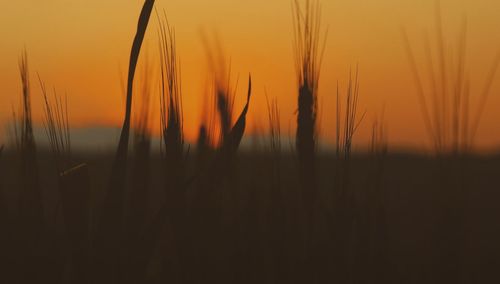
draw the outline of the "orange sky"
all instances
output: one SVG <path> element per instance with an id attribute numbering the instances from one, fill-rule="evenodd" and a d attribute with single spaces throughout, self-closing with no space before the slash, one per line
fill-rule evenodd
<path id="1" fill-rule="evenodd" d="M 4 2 L 0 11 L 0 124 L 5 125 L 11 116 L 12 105 L 18 105 L 20 89 L 17 61 L 24 47 L 28 50 L 33 88 L 33 113 L 39 123 L 43 116 L 39 87 L 35 79 L 37 71 L 48 86 L 54 86 L 61 93 L 68 92 L 70 121 L 73 126 L 106 125 L 120 125 L 124 105 L 120 77 L 125 76 L 130 48 L 142 2 L 138 0 L 26 0 Z M 329 30 L 320 81 L 321 122 L 321 136 L 331 143 L 335 132 L 334 121 L 336 81 L 345 90 L 349 69 L 358 63 L 360 67 L 361 93 L 360 110 L 367 109 L 367 116 L 358 133 L 357 144 L 366 144 L 369 140 L 372 121 L 385 104 L 386 123 L 391 147 L 423 148 L 429 145 L 422 120 L 401 34 L 401 27 L 405 27 L 421 60 L 424 29 L 433 30 L 434 0 L 322 0 L 324 27 L 328 26 Z M 231 57 L 233 78 L 240 77 L 236 107 L 237 113 L 243 105 L 246 75 L 251 71 L 254 83 L 254 95 L 249 116 L 251 129 L 267 125 L 264 88 L 270 97 L 277 97 L 282 117 L 281 126 L 284 131 L 295 129 L 296 82 L 293 62 L 291 0 L 209 0 L 157 0 L 157 7 L 166 10 L 170 23 L 175 26 L 182 69 L 182 83 L 187 136 L 192 139 L 199 124 L 202 99 L 208 74 L 202 36 L 217 34 L 223 45 L 226 55 Z M 496 0 L 442 0 L 442 8 L 447 42 L 450 46 L 457 37 L 462 16 L 468 15 L 468 60 L 473 91 L 480 91 L 493 58 L 500 47 L 500 2 Z M 500 73 L 497 77 L 478 132 L 476 144 L 480 149 L 490 149 L 500 145 L 500 114 L 497 110 L 500 105 Z M 153 18 L 143 50 L 153 57 L 157 53 L 156 22 Z M 0 143 L 7 140 L 4 132 L 0 132 Z"/>

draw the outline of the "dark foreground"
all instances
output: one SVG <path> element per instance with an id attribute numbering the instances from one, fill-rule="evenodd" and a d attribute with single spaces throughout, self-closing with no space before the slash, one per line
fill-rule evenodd
<path id="1" fill-rule="evenodd" d="M 166 168 L 162 159 L 156 157 L 147 163 L 132 159 L 126 179 L 128 193 L 119 223 L 108 224 L 105 230 L 99 227 L 106 223 L 99 219 L 102 200 L 108 187 L 112 161 L 111 155 L 84 155 L 73 159 L 88 165 L 68 174 L 71 178 L 60 180 L 48 154 L 38 154 L 38 182 L 34 183 L 21 176 L 19 157 L 7 152 L 0 160 L 0 249 L 0 283 L 499 283 L 500 251 L 500 157 L 480 157 L 435 159 L 411 155 L 355 156 L 348 162 L 340 163 L 332 156 L 322 156 L 318 162 L 318 194 L 312 212 L 308 212 L 303 205 L 298 179 L 296 158 L 289 156 L 276 157 L 271 154 L 240 154 L 230 168 L 218 169 L 225 171 L 222 179 L 216 181 L 210 177 L 210 169 L 200 167 L 194 159 L 187 159 L 184 184 L 173 189 L 166 178 Z M 40 200 L 21 201 L 21 191 L 37 186 L 41 191 Z M 43 216 L 36 215 L 36 210 L 25 204 L 40 204 Z"/>

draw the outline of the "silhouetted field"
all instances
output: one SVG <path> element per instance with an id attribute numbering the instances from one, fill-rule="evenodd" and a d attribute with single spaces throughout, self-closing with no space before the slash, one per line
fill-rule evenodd
<path id="1" fill-rule="evenodd" d="M 174 30 L 164 15 L 156 12 L 159 55 L 159 81 L 153 83 L 146 63 L 145 78 L 141 91 L 134 90 L 134 79 L 142 45 L 154 6 L 154 0 L 145 0 L 130 53 L 123 126 L 115 154 L 81 154 L 72 151 L 66 97 L 50 97 L 42 80 L 38 77 L 44 101 L 44 125 L 51 152 L 37 147 L 31 113 L 31 87 L 27 52 L 19 60 L 22 89 L 22 105 L 14 115 L 11 130 L 12 147 L 0 150 L 0 283 L 380 283 L 495 283 L 500 265 L 500 207 L 496 205 L 500 196 L 500 155 L 481 156 L 470 154 L 480 120 L 500 58 L 494 61 L 476 110 L 470 119 L 470 91 L 463 67 L 465 32 L 461 38 L 459 63 L 456 70 L 448 71 L 438 9 L 437 22 L 440 78 L 434 78 L 433 58 L 429 56 L 431 91 L 426 93 L 408 38 L 404 35 L 408 56 L 415 80 L 424 119 L 434 150 L 433 156 L 389 153 L 383 113 L 373 122 L 370 152 L 362 154 L 352 152 L 354 136 L 366 113 L 359 115 L 359 73 L 350 74 L 345 96 L 337 92 L 336 103 L 335 154 L 329 155 L 318 150 L 318 86 L 323 52 L 320 5 L 317 1 L 293 2 L 294 48 L 297 85 L 297 114 L 295 143 L 288 152 L 282 149 L 279 106 L 276 99 L 268 99 L 269 145 L 245 151 L 239 147 L 244 136 L 252 95 L 252 78 L 249 74 L 245 105 L 241 110 L 234 107 L 235 90 L 221 50 L 207 50 L 212 82 L 204 102 L 204 113 L 195 147 L 191 148 L 184 140 L 181 77 Z M 152 152 L 151 114 L 153 106 L 160 110 L 160 153 Z M 456 81 L 447 80 L 448 72 L 458 75 Z M 138 109 L 133 108 L 133 96 L 139 100 Z M 159 105 L 150 99 L 159 93 Z"/>
<path id="2" fill-rule="evenodd" d="M 500 226 L 498 219 L 500 208 L 497 204 L 500 197 L 499 157 L 431 158 L 416 155 L 390 154 L 382 158 L 370 155 L 354 155 L 351 160 L 349 180 L 344 183 L 346 195 L 341 197 L 337 188 L 339 162 L 331 155 L 318 156 L 318 196 L 310 226 L 306 224 L 299 180 L 297 157 L 284 154 L 279 165 L 279 176 L 272 176 L 273 155 L 263 152 L 238 154 L 231 175 L 226 176 L 216 187 L 194 180 L 181 194 L 185 207 L 172 207 L 164 220 L 157 223 L 159 230 L 143 278 L 136 278 L 135 283 L 377 283 L 484 283 L 498 278 Z M 15 201 L 20 194 L 19 157 L 7 151 L 1 161 L 2 201 L 2 257 L 2 283 L 15 283 L 19 273 L 34 271 L 29 265 L 39 266 L 38 283 L 69 283 L 76 268 L 71 256 L 72 244 L 64 220 L 57 175 L 50 155 L 40 152 L 37 163 L 40 170 L 44 225 L 39 237 L 41 250 L 38 263 L 17 258 L 19 249 L 25 246 L 20 230 L 19 207 Z M 95 237 L 97 213 L 107 188 L 113 155 L 87 155 L 74 157 L 88 165 L 90 213 L 88 220 L 91 241 Z M 167 201 L 164 159 L 152 156 L 149 167 L 150 171 L 148 186 L 142 192 L 147 200 L 147 211 L 131 231 L 144 232 Z M 128 261 L 133 261 L 134 242 L 119 241 L 120 264 L 113 274 L 116 283 L 127 282 L 136 272 L 137 266 L 127 266 Z M 93 271 L 93 244 L 90 240 L 86 247 L 90 265 L 85 277 L 92 283 L 98 282 Z M 132 192 L 134 175 L 125 176 L 126 192 Z M 186 169 L 195 169 L 195 159 L 188 159 Z M 182 216 L 183 225 L 176 227 L 174 216 Z M 132 233 L 123 231 L 118 234 L 124 239 Z M 126 217 L 124 221 L 125 228 L 131 219 Z M 130 216 L 126 206 L 123 216 Z"/>

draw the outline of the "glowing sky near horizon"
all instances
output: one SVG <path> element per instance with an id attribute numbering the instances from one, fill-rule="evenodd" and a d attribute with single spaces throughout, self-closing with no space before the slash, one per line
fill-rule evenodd
<path id="1" fill-rule="evenodd" d="M 43 116 L 40 89 L 36 79 L 37 72 L 48 86 L 54 86 L 58 92 L 68 94 L 70 122 L 73 127 L 106 125 L 119 126 L 123 115 L 124 97 L 120 79 L 125 77 L 130 47 L 143 1 L 103 0 L 25 0 L 21 1 L 2 1 L 0 12 L 0 123 L 3 129 L 11 117 L 13 105 L 19 105 L 21 88 L 18 69 L 18 59 L 24 47 L 28 50 L 33 92 L 33 112 L 36 122 L 41 123 Z M 432 32 L 434 28 L 434 0 L 321 0 L 323 27 L 328 27 L 328 32 L 319 89 L 321 118 L 320 136 L 329 143 L 333 142 L 335 133 L 335 98 L 337 81 L 341 90 L 345 90 L 350 69 L 359 64 L 361 89 L 360 111 L 368 111 L 356 137 L 358 145 L 367 145 L 370 139 L 372 121 L 385 108 L 385 119 L 390 146 L 420 148 L 430 146 L 425 130 L 401 35 L 401 28 L 405 27 L 419 59 L 423 60 L 423 35 L 425 30 Z M 175 27 L 181 64 L 186 136 L 191 140 L 195 137 L 200 122 L 203 97 L 206 93 L 206 82 L 209 77 L 202 35 L 219 39 L 226 55 L 231 58 L 233 85 L 239 77 L 235 113 L 242 109 L 246 90 L 246 75 L 251 72 L 253 78 L 254 94 L 249 116 L 249 131 L 267 128 L 265 93 L 278 99 L 281 115 L 281 126 L 284 132 L 295 133 L 296 85 L 292 44 L 291 0 L 157 0 L 157 9 L 166 11 L 170 23 Z M 452 46 L 457 40 L 461 21 L 466 15 L 468 24 L 468 66 L 473 92 L 479 93 L 492 61 L 500 47 L 500 2 L 496 0 L 442 0 L 441 5 L 447 45 Z M 482 149 L 491 149 L 500 145 L 500 73 L 496 76 L 477 136 L 476 145 Z M 153 59 L 157 54 L 156 20 L 153 16 L 141 57 L 141 63 L 148 56 Z M 0 143 L 7 141 L 4 131 L 0 131 Z"/>

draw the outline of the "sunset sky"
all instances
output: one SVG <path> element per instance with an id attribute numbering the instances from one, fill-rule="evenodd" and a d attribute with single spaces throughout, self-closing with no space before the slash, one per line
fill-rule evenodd
<path id="1" fill-rule="evenodd" d="M 70 124 L 75 127 L 120 126 L 125 105 L 121 80 L 125 80 L 131 45 L 143 0 L 26 0 L 22 1 L 2 1 L 0 12 L 0 144 L 7 141 L 5 128 L 12 115 L 12 106 L 19 106 L 21 87 L 18 68 L 18 60 L 24 48 L 28 51 L 33 93 L 33 112 L 36 122 L 40 123 L 43 118 L 42 100 L 36 73 L 51 87 L 55 87 L 58 92 L 68 94 Z M 372 121 L 385 108 L 385 118 L 390 146 L 421 149 L 429 146 L 401 33 L 402 28 L 406 29 L 420 63 L 423 59 L 423 36 L 425 31 L 434 32 L 434 0 L 321 0 L 323 28 L 328 31 L 319 88 L 321 117 L 320 132 L 323 139 L 333 144 L 335 131 L 335 99 L 337 80 L 341 90 L 345 90 L 350 69 L 359 64 L 361 89 L 359 111 L 367 110 L 367 115 L 356 137 L 358 146 L 369 143 Z M 156 7 L 166 12 L 169 22 L 175 27 L 181 64 L 186 136 L 192 142 L 200 123 L 202 104 L 209 76 L 203 35 L 209 38 L 218 38 L 227 57 L 231 58 L 233 85 L 239 79 L 235 111 L 239 112 L 243 106 L 246 89 L 246 76 L 251 72 L 254 85 L 254 93 L 249 114 L 249 132 L 267 127 L 265 93 L 278 99 L 282 117 L 281 126 L 285 133 L 295 132 L 295 113 L 297 97 L 294 63 L 291 0 L 156 0 Z M 447 47 L 456 45 L 463 17 L 468 21 L 467 58 L 474 107 L 492 62 L 500 48 L 500 0 L 442 0 L 441 5 Z M 500 146 L 500 71 L 492 86 L 492 90 L 477 136 L 476 144 L 482 151 Z M 146 57 L 153 59 L 157 56 L 157 21 L 153 16 L 140 60 L 143 64 Z"/>

